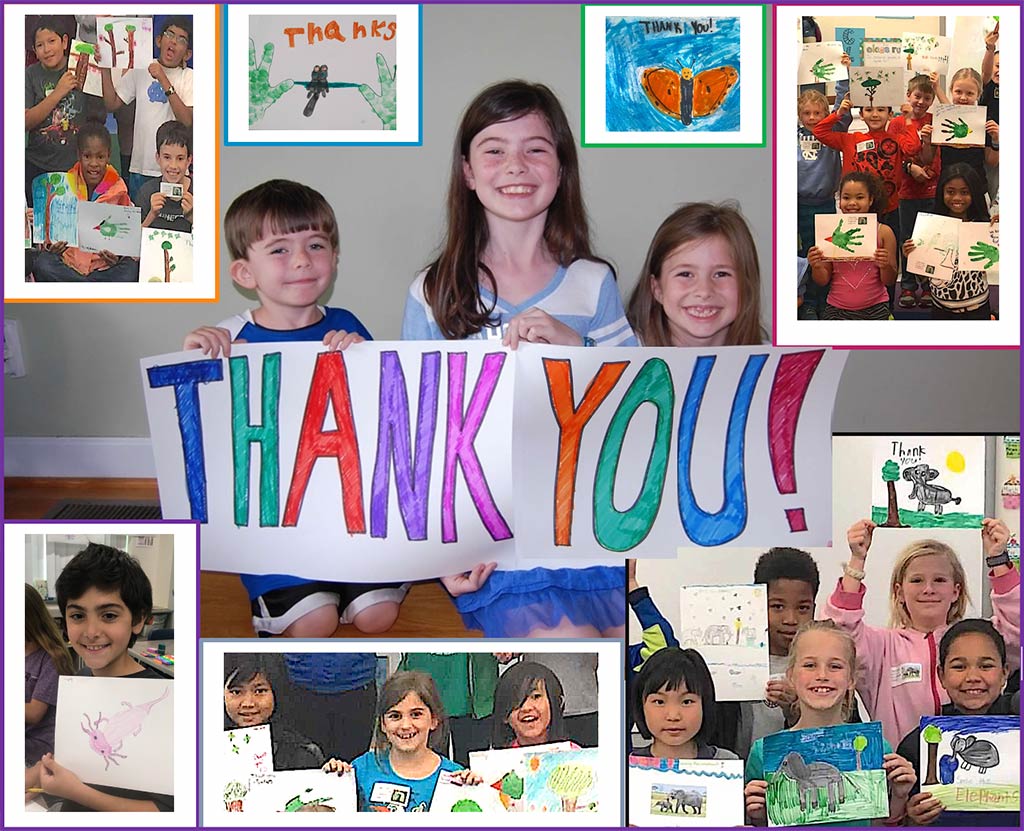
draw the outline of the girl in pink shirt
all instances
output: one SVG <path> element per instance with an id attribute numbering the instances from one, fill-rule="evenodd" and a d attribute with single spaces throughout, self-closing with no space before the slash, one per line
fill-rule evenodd
<path id="1" fill-rule="evenodd" d="M 814 282 L 822 286 L 831 285 L 823 316 L 824 320 L 886 320 L 890 318 L 888 287 L 895 283 L 897 268 L 897 247 L 894 232 L 886 225 L 879 221 L 878 226 L 876 247 L 865 260 L 827 260 L 821 249 L 816 246 L 809 249 L 807 256 Z M 887 198 L 882 182 L 873 174 L 863 171 L 853 171 L 841 177 L 839 208 L 845 214 L 884 213 Z"/>
<path id="2" fill-rule="evenodd" d="M 938 715 L 949 699 L 938 678 L 938 644 L 947 627 L 963 618 L 969 602 L 964 569 L 955 552 L 945 543 L 929 539 L 915 540 L 902 551 L 895 565 L 890 582 L 890 628 L 874 627 L 864 623 L 864 566 L 876 524 L 866 519 L 856 522 L 847 532 L 852 559 L 844 565 L 844 574 L 825 606 L 823 613 L 852 635 L 857 645 L 858 665 L 857 690 L 872 718 L 882 723 L 884 736 L 893 746 L 918 725 L 921 715 Z M 1006 550 L 1009 532 L 1003 521 L 986 517 L 982 522 L 981 536 L 992 588 L 993 624 L 1005 638 L 1012 671 L 1016 666 L 1020 642 L 1020 573 L 1010 565 Z"/>

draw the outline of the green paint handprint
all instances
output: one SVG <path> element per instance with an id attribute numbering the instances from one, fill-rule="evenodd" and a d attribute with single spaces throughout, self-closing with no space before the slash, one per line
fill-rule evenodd
<path id="1" fill-rule="evenodd" d="M 376 60 L 381 91 L 379 95 L 367 84 L 359 85 L 359 91 L 381 121 L 384 130 L 396 130 L 396 94 L 395 79 L 397 71 L 397 64 L 393 69 L 389 69 L 385 57 L 378 52 Z"/>
<path id="2" fill-rule="evenodd" d="M 955 122 L 947 118 L 941 125 L 945 138 L 950 139 L 963 139 L 973 132 L 962 117 Z"/>
<path id="3" fill-rule="evenodd" d="M 982 242 L 977 242 L 969 249 L 968 253 L 969 259 L 973 262 L 979 262 L 983 260 L 987 260 L 982 267 L 984 269 L 989 269 L 999 262 L 999 247 Z"/>
<path id="4" fill-rule="evenodd" d="M 264 44 L 262 60 L 258 66 L 256 62 L 255 47 L 254 41 L 250 39 L 249 44 L 249 125 L 251 126 L 263 117 L 267 109 L 279 99 L 282 95 L 293 87 L 294 83 L 293 79 L 287 79 L 275 86 L 271 86 L 269 79 L 271 64 L 273 60 L 274 50 L 273 42 Z"/>
<path id="5" fill-rule="evenodd" d="M 113 222 L 107 217 L 98 225 L 93 228 L 93 230 L 98 230 L 102 236 L 109 238 L 117 236 L 121 233 L 122 229 L 126 229 L 127 225 Z"/>
<path id="6" fill-rule="evenodd" d="M 854 247 L 860 247 L 864 242 L 859 238 L 862 233 L 861 228 L 852 228 L 846 231 L 842 231 L 843 221 L 841 218 L 838 224 L 832 235 L 826 238 L 826 241 L 830 242 L 836 247 L 854 254 Z"/>
<path id="7" fill-rule="evenodd" d="M 811 73 L 819 80 L 827 81 L 835 71 L 835 65 L 831 63 L 824 63 L 820 57 L 810 68 Z"/>

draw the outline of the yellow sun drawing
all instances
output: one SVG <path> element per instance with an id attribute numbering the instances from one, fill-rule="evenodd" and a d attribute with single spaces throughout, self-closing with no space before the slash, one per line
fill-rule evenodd
<path id="1" fill-rule="evenodd" d="M 946 465 L 949 470 L 955 473 L 960 473 L 964 472 L 966 465 L 963 455 L 957 451 L 951 451 L 946 458 Z"/>

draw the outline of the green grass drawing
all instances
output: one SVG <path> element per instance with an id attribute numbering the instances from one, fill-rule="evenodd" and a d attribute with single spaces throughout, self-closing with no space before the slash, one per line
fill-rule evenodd
<path id="1" fill-rule="evenodd" d="M 926 790 L 940 800 L 948 811 L 1019 811 L 1020 807 L 1019 793 L 1021 788 L 1016 784 L 954 785 L 929 785 Z M 979 825 L 983 824 L 980 820 Z"/>
<path id="2" fill-rule="evenodd" d="M 852 820 L 862 820 L 888 816 L 889 811 L 887 787 L 884 770 L 875 770 L 843 772 L 846 797 L 835 812 L 829 813 L 827 806 L 827 790 L 822 786 L 817 789 L 818 798 L 816 807 L 809 805 L 806 811 L 801 810 L 798 785 L 786 776 L 774 773 L 768 775 L 767 808 L 772 823 L 778 825 L 829 824 Z"/>
<path id="3" fill-rule="evenodd" d="M 945 512 L 940 516 L 936 516 L 929 510 L 919 512 L 915 510 L 907 510 L 899 508 L 899 517 L 902 524 L 916 528 L 968 528 L 975 529 L 981 527 L 982 515 L 962 512 Z M 884 524 L 888 516 L 888 511 L 886 507 L 872 506 L 872 521 L 878 524 Z"/>

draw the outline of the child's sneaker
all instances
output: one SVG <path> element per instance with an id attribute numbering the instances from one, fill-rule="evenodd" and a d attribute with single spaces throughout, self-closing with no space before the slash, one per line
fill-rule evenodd
<path id="1" fill-rule="evenodd" d="M 917 304 L 921 308 L 929 308 L 933 305 L 930 289 L 924 288 Z"/>
<path id="2" fill-rule="evenodd" d="M 902 308 L 911 308 L 917 303 L 915 292 L 910 289 L 903 289 L 898 300 L 898 305 Z M 930 293 L 929 296 L 929 306 L 930 304 Z"/>

